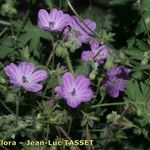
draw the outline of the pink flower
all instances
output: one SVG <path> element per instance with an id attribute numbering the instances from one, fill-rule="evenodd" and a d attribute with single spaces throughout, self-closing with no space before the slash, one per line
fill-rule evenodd
<path id="1" fill-rule="evenodd" d="M 9 77 L 10 83 L 17 87 L 22 87 L 28 91 L 35 92 L 40 91 L 43 87 L 39 82 L 43 81 L 47 78 L 47 74 L 46 71 L 42 70 L 39 70 L 35 71 L 35 66 L 33 63 L 23 62 L 22 62 L 18 65 L 20 66 L 16 66 L 14 63 L 10 63 L 12 64 L 6 66 L 4 69 L 4 71 L 7 75 Z"/>
<path id="2" fill-rule="evenodd" d="M 107 76 L 105 82 L 104 80 L 104 85 L 107 92 L 110 96 L 115 98 L 119 96 L 120 91 L 124 91 L 125 87 L 125 84 L 126 80 L 125 80 L 127 77 L 129 73 L 129 69 L 123 66 L 117 66 L 119 67 L 115 67 L 107 71 Z"/>
<path id="3" fill-rule="evenodd" d="M 109 51 L 107 47 L 108 46 L 106 46 L 103 44 L 101 44 L 94 40 L 95 41 L 90 42 L 91 48 L 91 50 L 89 51 L 83 51 L 82 54 L 81 58 L 83 61 L 87 61 L 91 59 L 94 59 L 92 60 L 96 61 L 101 64 L 102 63 L 104 63 L 104 61 L 109 55 Z"/>
<path id="4" fill-rule="evenodd" d="M 71 28 L 73 31 L 74 32 L 69 32 L 69 29 L 65 29 L 64 32 L 65 35 L 67 39 L 70 38 L 76 39 L 77 42 L 81 44 L 84 43 L 88 43 L 90 40 L 91 36 L 93 36 L 92 30 L 93 32 L 96 28 L 96 23 L 90 20 L 91 19 L 86 19 L 82 21 L 84 22 L 80 22 L 78 18 L 76 16 L 72 16 L 71 19 L 70 24 L 69 24 Z"/>
<path id="5" fill-rule="evenodd" d="M 38 26 L 41 28 L 49 31 L 60 32 L 68 25 L 70 20 L 70 16 L 68 14 L 64 14 L 62 10 L 52 9 L 50 13 L 49 14 L 46 10 L 42 9 L 40 11 L 39 9 L 38 16 Z"/>
<path id="6" fill-rule="evenodd" d="M 83 75 L 80 75 L 75 78 L 73 76 L 71 73 L 68 72 L 63 75 L 61 81 L 62 79 L 62 83 L 61 85 L 56 87 L 55 90 L 59 95 L 65 99 L 67 103 L 70 107 L 75 108 L 81 104 L 83 102 L 87 102 L 91 100 L 93 96 L 93 93 L 89 86 L 90 84 L 90 80 Z"/>

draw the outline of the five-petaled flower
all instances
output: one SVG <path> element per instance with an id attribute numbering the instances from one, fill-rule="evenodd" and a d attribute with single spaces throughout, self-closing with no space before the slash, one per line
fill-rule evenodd
<path id="1" fill-rule="evenodd" d="M 83 75 L 78 75 L 75 79 L 74 76 L 70 73 L 68 72 L 63 75 L 61 81 L 62 79 L 62 83 L 61 85 L 56 87 L 55 90 L 59 95 L 65 99 L 67 103 L 70 107 L 75 108 L 81 104 L 81 102 L 87 102 L 91 100 L 93 96 L 93 93 L 89 86 L 90 84 L 90 80 Z"/>
<path id="2" fill-rule="evenodd" d="M 62 10 L 52 9 L 50 13 L 49 14 L 46 10 L 42 9 L 40 11 L 39 9 L 38 16 L 38 26 L 43 29 L 50 31 L 56 32 L 60 32 L 68 25 L 70 20 L 70 16 L 67 14 L 63 13 L 63 11 Z"/>
<path id="3" fill-rule="evenodd" d="M 91 59 L 94 59 L 92 60 L 96 61 L 101 64 L 102 63 L 104 63 L 104 61 L 109 55 L 109 51 L 107 47 L 108 46 L 103 45 L 105 44 L 101 44 L 97 41 L 95 40 L 90 42 L 91 48 L 91 50 L 89 51 L 83 51 L 81 57 L 81 58 L 83 61 L 87 61 Z"/>
<path id="4" fill-rule="evenodd" d="M 39 82 L 43 81 L 47 78 L 47 74 L 46 71 L 42 70 L 35 70 L 35 65 L 32 63 L 25 62 L 21 62 L 17 67 L 14 63 L 10 63 L 12 64 L 6 66 L 4 69 L 4 71 L 7 75 L 9 77 L 10 83 L 17 87 L 22 87 L 28 91 L 35 92 L 40 91 L 43 87 Z"/>
<path id="5" fill-rule="evenodd" d="M 64 34 L 67 39 L 70 38 L 68 39 L 72 38 L 70 39 L 75 39 L 77 43 L 81 44 L 80 45 L 83 43 L 88 43 L 93 35 L 93 34 L 92 30 L 93 32 L 96 28 L 96 23 L 92 21 L 89 19 L 84 19 L 81 23 L 79 20 L 76 16 L 72 16 L 70 20 L 70 24 L 69 25 L 71 28 L 72 29 L 70 33 L 69 30 L 69 28 L 67 28 L 64 30 Z"/>
<path id="6" fill-rule="evenodd" d="M 120 67 L 115 67 L 107 71 L 107 76 L 105 82 L 104 80 L 104 85 L 106 90 L 109 95 L 115 98 L 119 96 L 120 91 L 124 91 L 125 87 L 125 84 L 126 80 L 125 80 L 129 72 L 129 68 L 128 70 L 127 68 L 123 66 L 118 66 Z"/>

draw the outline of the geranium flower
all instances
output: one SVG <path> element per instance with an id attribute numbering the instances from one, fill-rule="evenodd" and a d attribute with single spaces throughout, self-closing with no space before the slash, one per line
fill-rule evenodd
<path id="1" fill-rule="evenodd" d="M 70 24 L 69 24 L 71 28 L 74 31 L 69 32 L 69 30 L 67 27 L 64 31 L 65 36 L 68 40 L 68 38 L 75 39 L 78 43 L 82 44 L 83 43 L 87 43 L 89 42 L 92 35 L 93 35 L 92 30 L 93 32 L 96 28 L 96 23 L 90 20 L 91 19 L 86 19 L 82 21 L 84 22 L 80 22 L 78 18 L 76 16 L 72 16 L 71 19 Z M 91 29 L 88 29 L 89 28 Z"/>
<path id="2" fill-rule="evenodd" d="M 103 45 L 105 44 L 100 44 L 96 41 L 95 40 L 91 42 L 90 41 L 91 49 L 90 51 L 83 51 L 81 57 L 81 58 L 83 61 L 87 61 L 91 59 L 95 60 L 96 61 L 101 64 L 102 63 L 104 63 L 104 61 L 109 55 L 109 51 L 107 47 L 108 46 Z"/>
<path id="3" fill-rule="evenodd" d="M 61 85 L 56 87 L 55 90 L 59 95 L 65 99 L 67 103 L 70 107 L 75 108 L 79 105 L 82 103 L 80 102 L 87 102 L 91 100 L 93 96 L 93 93 L 89 86 L 90 84 L 90 80 L 83 75 L 80 75 L 75 78 L 73 76 L 71 73 L 68 72 L 63 75 L 61 81 L 62 79 L 62 83 Z"/>
<path id="4" fill-rule="evenodd" d="M 120 67 L 115 67 L 107 71 L 107 76 L 105 82 L 104 80 L 104 85 L 106 90 L 109 95 L 115 98 L 119 96 L 120 91 L 124 91 L 125 87 L 125 81 L 127 80 L 125 80 L 129 72 L 129 68 L 128 70 L 127 68 L 123 66 L 118 66 Z"/>
<path id="5" fill-rule="evenodd" d="M 119 67 L 115 67 L 107 71 L 107 76 L 112 77 L 112 76 L 116 76 L 118 78 L 126 78 L 130 71 L 129 69 L 123 66 L 117 66 Z"/>
<path id="6" fill-rule="evenodd" d="M 70 20 L 70 16 L 68 14 L 64 14 L 62 10 L 52 9 L 50 13 L 50 15 L 47 11 L 43 9 L 41 9 L 40 11 L 39 9 L 38 16 L 38 26 L 41 28 L 49 31 L 60 32 L 68 25 Z"/>
<path id="7" fill-rule="evenodd" d="M 43 81 L 47 78 L 47 74 L 46 71 L 42 70 L 39 70 L 35 71 L 35 65 L 32 63 L 25 62 L 21 62 L 17 67 L 14 63 L 10 63 L 12 64 L 6 66 L 4 69 L 4 71 L 7 75 L 9 77 L 10 83 L 17 87 L 22 87 L 28 91 L 35 92 L 40 91 L 43 87 L 39 82 Z"/>

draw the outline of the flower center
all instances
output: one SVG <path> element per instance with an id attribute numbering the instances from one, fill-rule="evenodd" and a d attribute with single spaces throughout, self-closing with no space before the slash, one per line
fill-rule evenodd
<path id="1" fill-rule="evenodd" d="M 28 82 L 25 76 L 22 77 L 22 82 L 24 83 L 28 83 Z"/>
<path id="2" fill-rule="evenodd" d="M 73 91 L 71 93 L 72 96 L 75 96 L 76 94 L 76 90 L 74 88 Z"/>
<path id="3" fill-rule="evenodd" d="M 49 22 L 49 28 L 52 29 L 54 27 L 55 23 L 53 22 Z"/>
<path id="4" fill-rule="evenodd" d="M 119 82 L 120 81 L 116 79 L 116 80 L 113 81 L 113 84 L 115 87 L 118 86 Z"/>

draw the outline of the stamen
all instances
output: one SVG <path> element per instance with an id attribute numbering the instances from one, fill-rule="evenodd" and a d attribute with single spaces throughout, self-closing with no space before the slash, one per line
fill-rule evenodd
<path id="1" fill-rule="evenodd" d="M 75 96 L 76 94 L 76 90 L 74 88 L 73 91 L 71 93 L 72 96 Z"/>
<path id="2" fill-rule="evenodd" d="M 28 83 L 28 82 L 25 76 L 22 77 L 22 82 L 24 83 Z"/>
<path id="3" fill-rule="evenodd" d="M 49 22 L 49 27 L 50 29 L 54 27 L 55 23 L 53 22 Z"/>

